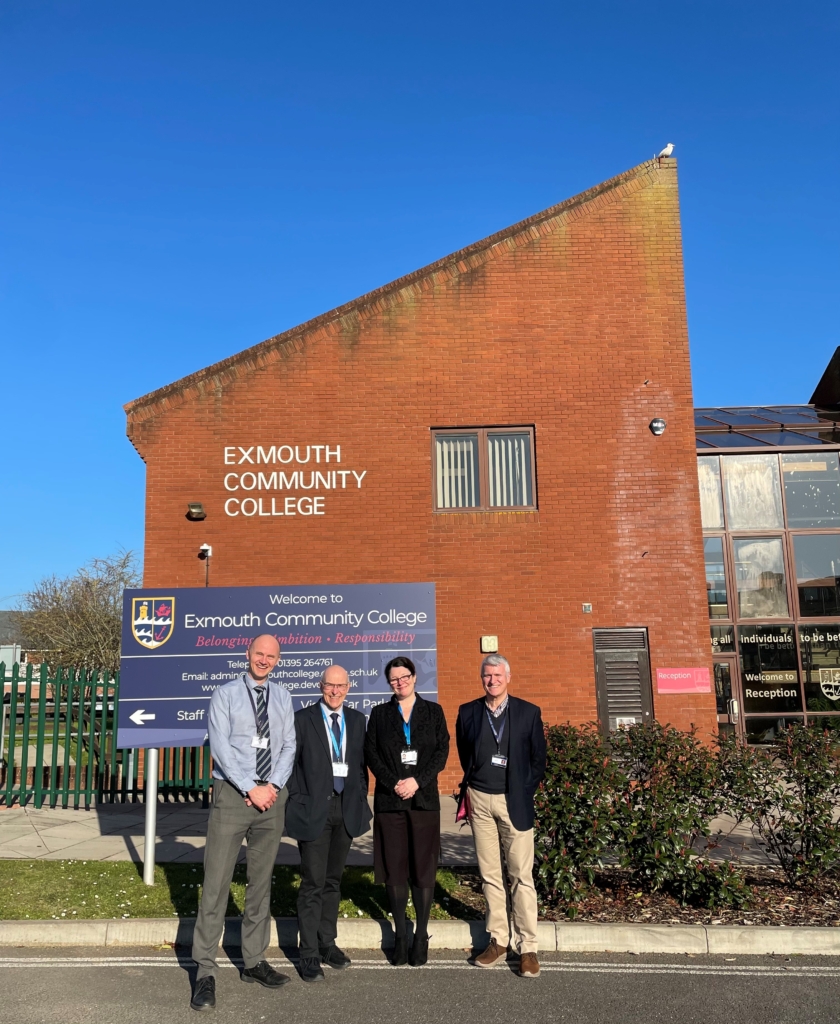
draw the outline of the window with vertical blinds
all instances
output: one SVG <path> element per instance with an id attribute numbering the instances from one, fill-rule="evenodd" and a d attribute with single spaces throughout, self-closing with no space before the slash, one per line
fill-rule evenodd
<path id="1" fill-rule="evenodd" d="M 436 511 L 520 509 L 536 509 L 534 474 L 534 428 L 481 428 L 450 430 L 433 430 L 434 460 L 434 497 Z"/>
<path id="2" fill-rule="evenodd" d="M 476 508 L 480 506 L 480 493 L 478 434 L 436 434 L 436 445 L 437 507 L 443 509 Z"/>
<path id="3" fill-rule="evenodd" d="M 493 507 L 526 507 L 532 505 L 531 464 L 531 442 L 530 433 L 518 433 L 488 434 L 488 461 L 489 505 Z"/>

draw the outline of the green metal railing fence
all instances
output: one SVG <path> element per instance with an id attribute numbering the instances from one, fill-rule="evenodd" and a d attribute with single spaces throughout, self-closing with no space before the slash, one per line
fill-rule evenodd
<path id="1" fill-rule="evenodd" d="M 95 802 L 133 802 L 141 798 L 144 790 L 144 751 L 116 747 L 116 710 L 119 698 L 119 675 L 88 669 L 50 669 L 44 663 L 36 673 L 31 665 L 12 664 L 10 671 L 0 662 L 0 678 L 3 682 L 0 715 L 0 804 L 33 802 L 36 809 L 45 805 L 88 809 Z M 159 791 L 166 798 L 201 798 L 206 806 L 211 782 L 211 759 L 207 747 L 165 748 L 160 756 Z"/>

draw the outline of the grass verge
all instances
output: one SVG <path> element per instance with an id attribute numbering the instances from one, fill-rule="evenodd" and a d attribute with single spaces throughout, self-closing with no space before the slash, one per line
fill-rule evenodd
<path id="1" fill-rule="evenodd" d="M 146 887 L 142 880 L 142 866 L 129 862 L 40 861 L 0 860 L 0 920 L 42 920 L 192 917 L 197 913 L 203 879 L 203 866 L 199 864 L 164 864 L 156 866 L 154 887 Z M 350 866 L 344 872 L 340 915 L 350 918 L 387 918 L 388 910 L 385 888 L 374 883 L 372 870 Z M 460 900 L 461 883 L 453 872 L 441 869 L 438 873 L 432 919 L 474 919 L 479 916 L 475 908 Z M 272 885 L 272 915 L 279 917 L 294 917 L 300 877 L 296 868 L 276 865 Z M 236 867 L 227 910 L 228 916 L 237 916 L 244 910 L 245 868 L 241 865 Z"/>

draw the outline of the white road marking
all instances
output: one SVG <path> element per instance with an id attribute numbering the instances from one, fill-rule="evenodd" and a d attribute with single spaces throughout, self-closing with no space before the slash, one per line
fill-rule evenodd
<path id="1" fill-rule="evenodd" d="M 840 977 L 840 967 L 814 965 L 786 966 L 759 965 L 667 964 L 590 962 L 541 962 L 542 973 L 661 974 L 734 977 Z M 17 967 L 51 965 L 55 966 L 126 967 L 184 967 L 193 963 L 188 958 L 140 956 L 74 957 L 34 956 L 30 957 L 0 957 L 0 966 L 13 965 Z M 452 960 L 429 961 L 421 970 L 479 970 L 462 959 Z M 388 962 L 355 959 L 349 970 L 395 970 Z M 240 970 L 241 961 L 222 960 L 218 966 Z M 278 966 L 291 969 L 296 961 L 275 960 Z M 496 970 L 502 970 L 501 964 Z"/>

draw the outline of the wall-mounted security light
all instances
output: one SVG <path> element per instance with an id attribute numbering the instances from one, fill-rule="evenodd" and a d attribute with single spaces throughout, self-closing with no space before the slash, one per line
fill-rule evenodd
<path id="1" fill-rule="evenodd" d="M 667 425 L 664 419 L 657 417 L 652 420 L 649 425 L 650 431 L 656 436 L 661 436 L 664 432 Z"/>
<path id="2" fill-rule="evenodd" d="M 204 509 L 203 503 L 197 502 L 192 502 L 188 504 L 188 510 L 186 514 L 186 518 L 191 521 L 203 521 L 206 517 L 206 512 Z"/>

